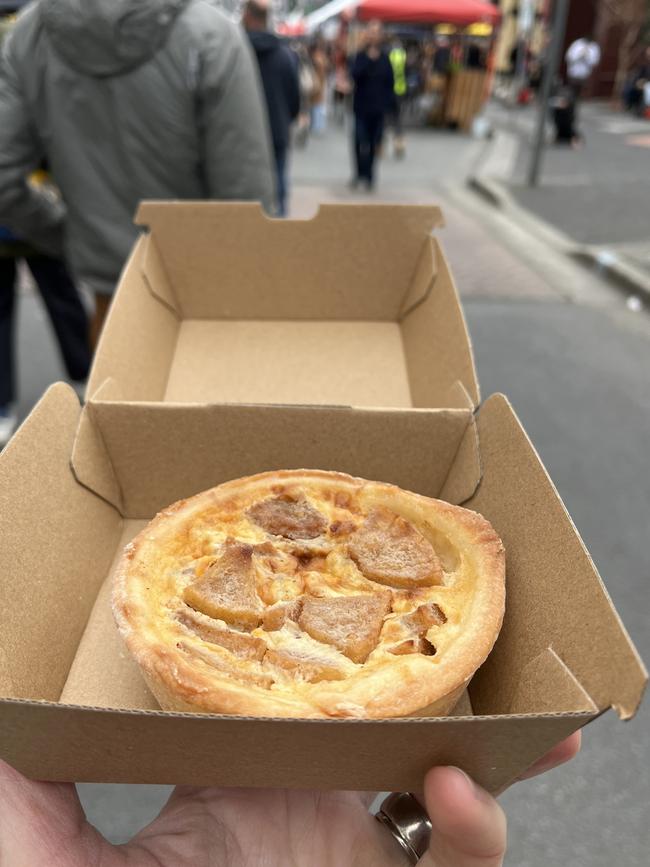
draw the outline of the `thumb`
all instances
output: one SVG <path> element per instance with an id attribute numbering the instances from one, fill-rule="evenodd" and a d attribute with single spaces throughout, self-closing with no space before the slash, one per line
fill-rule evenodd
<path id="1" fill-rule="evenodd" d="M 433 768 L 427 775 L 424 784 L 424 799 L 432 824 L 432 830 L 429 850 L 418 863 L 418 867 L 502 867 L 506 846 L 506 816 L 494 798 L 475 784 L 464 772 L 452 767 Z"/>
<path id="2" fill-rule="evenodd" d="M 0 864 L 12 867 L 28 863 L 32 867 L 49 867 L 90 863 L 81 859 L 89 854 L 100 835 L 86 821 L 74 784 L 70 783 L 48 783 L 31 781 L 0 759 Z"/>

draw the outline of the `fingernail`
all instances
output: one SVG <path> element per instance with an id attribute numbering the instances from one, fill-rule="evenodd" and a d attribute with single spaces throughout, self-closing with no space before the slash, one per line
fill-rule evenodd
<path id="1" fill-rule="evenodd" d="M 472 792 L 477 800 L 484 802 L 491 800 L 491 796 L 481 787 L 477 785 L 471 777 L 463 770 L 455 766 L 452 769 L 462 776 L 466 780 L 470 787 Z"/>
<path id="2" fill-rule="evenodd" d="M 475 784 L 468 774 L 460 768 L 455 766 L 453 766 L 450 768 L 458 774 L 462 776 L 469 786 L 473 789 L 475 788 Z"/>

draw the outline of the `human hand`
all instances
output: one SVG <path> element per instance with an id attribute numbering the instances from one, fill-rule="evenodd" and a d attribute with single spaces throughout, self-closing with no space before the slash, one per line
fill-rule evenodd
<path id="1" fill-rule="evenodd" d="M 0 760 L 0 864 L 6 867 L 213 867 L 343 867 L 405 867 L 407 860 L 389 833 L 367 811 L 374 796 L 370 793 L 177 787 L 157 818 L 124 846 L 112 846 L 86 820 L 73 784 L 31 782 Z M 419 862 L 420 867 L 501 867 L 506 843 L 506 819 L 496 801 L 457 769 L 442 767 L 431 770 L 424 779 L 424 799 L 433 825 L 430 850 Z M 572 758 L 580 747 L 580 733 L 574 734 L 528 770 L 522 779 L 541 773 Z"/>

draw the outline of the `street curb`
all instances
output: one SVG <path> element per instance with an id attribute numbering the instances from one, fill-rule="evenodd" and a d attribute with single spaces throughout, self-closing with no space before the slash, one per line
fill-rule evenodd
<path id="1" fill-rule="evenodd" d="M 588 269 L 596 272 L 608 280 L 616 288 L 642 297 L 646 303 L 650 303 L 650 275 L 619 257 L 615 252 L 602 247 L 577 243 L 569 236 L 519 205 L 502 182 L 494 178 L 478 175 L 468 177 L 467 186 L 488 203 L 501 211 L 526 230 L 561 253 L 573 259 Z"/>

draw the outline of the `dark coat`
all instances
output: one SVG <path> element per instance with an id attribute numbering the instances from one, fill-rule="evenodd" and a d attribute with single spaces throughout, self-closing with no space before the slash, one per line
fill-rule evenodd
<path id="1" fill-rule="evenodd" d="M 288 146 L 290 138 L 290 126 L 298 115 L 300 107 L 300 95 L 297 56 L 295 59 L 290 49 L 283 45 L 278 37 L 266 31 L 249 31 L 248 35 L 256 55 L 259 67 L 267 105 L 272 139 L 275 151 L 284 150 Z"/>
<path id="2" fill-rule="evenodd" d="M 382 51 L 377 59 L 371 59 L 365 51 L 358 53 L 353 62 L 351 72 L 355 84 L 354 99 L 354 113 L 360 115 L 374 115 L 390 113 L 394 110 L 395 103 L 393 70 L 388 56 Z"/>

